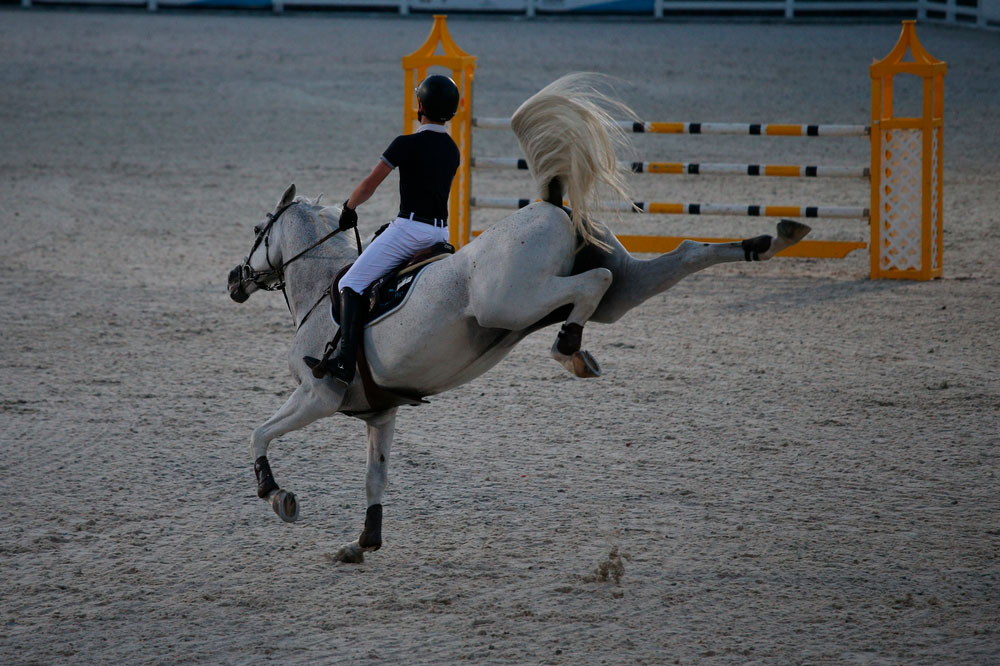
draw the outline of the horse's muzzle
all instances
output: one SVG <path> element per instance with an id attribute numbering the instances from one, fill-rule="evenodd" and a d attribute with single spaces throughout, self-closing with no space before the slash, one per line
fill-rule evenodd
<path id="1" fill-rule="evenodd" d="M 242 281 L 242 266 L 240 265 L 230 271 L 228 278 L 228 288 L 230 296 L 236 303 L 243 303 L 249 298 L 249 294 L 244 289 Z"/>

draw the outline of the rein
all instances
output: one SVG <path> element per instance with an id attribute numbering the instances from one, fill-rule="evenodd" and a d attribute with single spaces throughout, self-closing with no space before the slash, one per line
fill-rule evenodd
<path id="1" fill-rule="evenodd" d="M 340 227 L 327 234 L 280 265 L 276 267 L 271 263 L 269 248 L 270 232 L 276 221 L 292 206 L 301 202 L 293 201 L 283 206 L 273 213 L 267 214 L 268 222 L 260 231 L 249 254 L 243 265 L 242 272 L 244 280 L 253 281 L 261 290 L 268 291 L 281 290 L 290 313 L 292 313 L 285 286 L 284 273 L 286 267 L 307 253 L 331 239 L 342 231 Z M 250 265 L 251 259 L 263 240 L 265 250 L 265 258 L 270 268 L 266 271 L 256 271 Z M 297 329 L 301 327 L 316 308 L 330 293 L 331 288 L 327 288 L 321 295 L 297 325 Z M 362 252 L 362 243 L 359 231 L 354 227 L 356 244 L 359 256 Z M 276 274 L 277 280 L 270 284 L 262 284 L 259 279 Z"/>
<path id="2" fill-rule="evenodd" d="M 341 229 L 338 228 L 317 241 L 312 245 L 297 254 L 283 264 L 282 269 L 309 251 L 317 247 L 341 232 Z M 360 235 L 356 227 L 354 227 L 359 256 L 362 252 Z"/>

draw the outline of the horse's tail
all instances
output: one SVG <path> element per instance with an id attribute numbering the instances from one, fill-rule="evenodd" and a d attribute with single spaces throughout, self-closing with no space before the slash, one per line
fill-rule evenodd
<path id="1" fill-rule="evenodd" d="M 625 172 L 618 164 L 616 148 L 628 145 L 628 138 L 607 110 L 612 109 L 634 118 L 635 114 L 627 106 L 596 89 L 594 85 L 601 75 L 583 73 L 567 74 L 553 82 L 525 101 L 512 116 L 511 124 L 543 199 L 560 206 L 564 187 L 572 210 L 571 218 L 575 228 L 585 242 L 607 249 L 607 245 L 598 238 L 603 228 L 591 215 L 603 191 L 626 202 L 631 201 L 625 182 Z"/>

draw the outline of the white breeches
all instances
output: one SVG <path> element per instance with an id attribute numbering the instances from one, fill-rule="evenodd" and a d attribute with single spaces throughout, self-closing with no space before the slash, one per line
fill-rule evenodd
<path id="1" fill-rule="evenodd" d="M 363 252 L 340 281 L 340 289 L 348 287 L 360 295 L 373 282 L 421 251 L 441 242 L 449 241 L 448 227 L 438 227 L 405 218 L 396 218 L 385 231 L 378 236 Z"/>

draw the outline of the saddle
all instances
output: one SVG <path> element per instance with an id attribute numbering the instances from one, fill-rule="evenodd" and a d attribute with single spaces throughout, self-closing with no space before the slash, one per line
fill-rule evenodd
<path id="1" fill-rule="evenodd" d="M 420 269 L 455 252 L 455 248 L 450 243 L 442 242 L 420 252 L 370 285 L 363 295 L 367 298 L 368 306 L 367 312 L 362 323 L 367 324 L 394 309 L 401 304 Z M 339 326 L 341 308 L 340 281 L 353 264 L 344 267 L 335 277 L 330 290 L 332 317 Z"/>
<path id="2" fill-rule="evenodd" d="M 364 293 L 368 306 L 361 325 L 366 325 L 388 313 L 401 305 L 421 269 L 454 253 L 456 249 L 449 243 L 443 242 L 434 245 L 414 256 L 373 283 Z M 396 406 L 426 404 L 422 397 L 383 389 L 375 384 L 365 352 L 364 342 L 358 344 L 357 355 L 358 368 L 366 398 L 373 412 Z M 329 291 L 332 317 L 339 327 L 342 305 L 339 285 L 342 278 L 353 264 L 349 264 L 336 275 Z M 335 351 L 340 338 L 340 330 L 327 345 L 323 357 L 324 363 Z"/>

